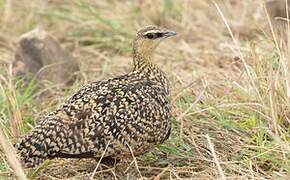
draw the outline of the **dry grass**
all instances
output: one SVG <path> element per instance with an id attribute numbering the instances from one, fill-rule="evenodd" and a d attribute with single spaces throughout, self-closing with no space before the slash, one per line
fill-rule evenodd
<path id="1" fill-rule="evenodd" d="M 7 157 L 8 163 L 13 170 L 15 177 L 20 180 L 26 180 L 26 177 L 20 163 L 17 158 L 17 156 L 11 144 L 7 138 L 1 128 L 0 131 L 0 144 L 1 149 Z"/>
<path id="2" fill-rule="evenodd" d="M 288 36 L 273 33 L 277 27 L 273 23 L 271 32 L 271 25 L 261 1 L 218 1 L 217 7 L 212 1 L 165 0 L 161 1 L 146 0 L 104 1 L 68 0 L 32 1 L 28 4 L 22 0 L 5 0 L 0 2 L 0 29 L 0 125 L 13 144 L 23 130 L 27 133 L 39 120 L 41 116 L 54 109 L 83 84 L 92 80 L 112 77 L 129 71 L 131 67 L 131 41 L 136 30 L 148 24 L 154 24 L 178 31 L 178 35 L 160 46 L 155 56 L 157 62 L 168 75 L 172 84 L 172 92 L 174 109 L 173 130 L 170 139 L 146 155 L 122 161 L 113 165 L 100 164 L 96 161 L 86 160 L 55 159 L 38 171 L 26 171 L 29 177 L 37 179 L 88 179 L 92 176 L 96 179 L 154 179 L 248 179 L 286 179 L 289 174 L 289 130 L 290 118 L 289 55 Z M 11 69 L 9 65 L 13 58 L 19 36 L 37 27 L 44 29 L 59 39 L 81 61 L 81 70 L 78 75 L 78 80 L 68 91 L 49 84 L 45 90 L 36 91 L 33 82 L 24 87 L 21 79 L 11 76 Z M 5 153 L 0 151 L 0 179 L 8 179 L 16 174 L 7 162 Z"/>

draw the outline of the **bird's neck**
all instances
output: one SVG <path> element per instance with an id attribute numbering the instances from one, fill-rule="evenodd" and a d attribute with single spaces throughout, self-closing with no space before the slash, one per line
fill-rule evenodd
<path id="1" fill-rule="evenodd" d="M 153 52 L 141 50 L 137 48 L 133 48 L 133 56 L 134 70 L 132 71 L 138 71 L 139 73 L 143 73 L 151 69 L 154 65 L 152 62 L 153 60 Z"/>
<path id="2" fill-rule="evenodd" d="M 148 67 L 148 65 L 152 64 L 153 56 L 153 52 L 141 50 L 137 48 L 133 48 L 133 56 L 134 70 L 141 70 L 147 67 Z"/>
<path id="3" fill-rule="evenodd" d="M 137 55 L 133 57 L 134 69 L 134 71 L 138 71 L 140 72 L 145 71 L 152 66 L 153 66 L 152 59 L 152 57 L 145 57 Z"/>
<path id="4" fill-rule="evenodd" d="M 167 93 L 169 93 L 169 82 L 167 78 L 165 73 L 156 65 L 151 61 L 153 61 L 153 57 L 151 53 L 151 55 L 143 56 L 142 54 L 134 53 L 133 59 L 134 65 L 134 67 L 133 72 L 136 73 L 149 80 L 155 82 L 164 88 Z"/>

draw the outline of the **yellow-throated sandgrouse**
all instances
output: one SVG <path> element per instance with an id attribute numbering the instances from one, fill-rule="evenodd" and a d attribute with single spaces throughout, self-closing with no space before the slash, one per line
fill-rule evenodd
<path id="1" fill-rule="evenodd" d="M 60 157 L 71 158 L 94 157 L 100 157 L 105 150 L 105 157 L 117 157 L 130 156 L 132 151 L 135 155 L 142 154 L 146 152 L 156 145 L 162 143 L 169 137 L 171 126 L 170 87 L 169 82 L 164 72 L 159 69 L 153 62 L 153 52 L 160 42 L 167 37 L 175 35 L 175 31 L 163 30 L 153 26 L 149 26 L 138 31 L 133 42 L 133 56 L 134 68 L 130 73 L 110 79 L 91 83 L 83 87 L 63 104 L 53 112 L 48 114 L 32 131 L 29 135 L 22 139 L 17 146 L 18 151 L 25 167 L 34 167 L 38 165 L 48 158 Z"/>

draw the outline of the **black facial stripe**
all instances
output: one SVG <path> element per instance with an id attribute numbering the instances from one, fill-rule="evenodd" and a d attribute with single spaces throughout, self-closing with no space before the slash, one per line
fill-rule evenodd
<path id="1" fill-rule="evenodd" d="M 156 38 L 162 37 L 164 35 L 161 33 L 156 33 Z"/>
<path id="2" fill-rule="evenodd" d="M 145 37 L 149 39 L 154 39 L 158 38 L 163 37 L 163 33 L 157 32 L 155 33 L 151 32 L 153 33 L 149 33 L 145 34 Z"/>

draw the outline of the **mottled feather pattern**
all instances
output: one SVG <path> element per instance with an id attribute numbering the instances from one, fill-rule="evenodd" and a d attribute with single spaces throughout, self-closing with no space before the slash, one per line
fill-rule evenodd
<path id="1" fill-rule="evenodd" d="M 23 163 L 25 167 L 34 167 L 38 165 L 48 158 L 61 157 L 69 158 L 98 157 L 105 151 L 105 157 L 108 156 L 120 158 L 126 156 L 131 156 L 131 150 L 137 155 L 145 153 L 153 147 L 164 142 L 169 137 L 171 125 L 170 87 L 169 82 L 164 73 L 155 65 L 145 59 L 140 55 L 138 61 L 138 54 L 134 54 L 134 58 L 136 63 L 133 71 L 127 74 L 110 79 L 91 83 L 82 88 L 57 109 L 49 114 L 34 128 L 30 134 L 21 140 L 17 147 Z"/>

